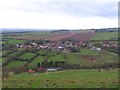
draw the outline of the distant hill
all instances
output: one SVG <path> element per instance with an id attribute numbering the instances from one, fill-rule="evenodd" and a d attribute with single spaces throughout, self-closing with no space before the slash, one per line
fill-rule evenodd
<path id="1" fill-rule="evenodd" d="M 62 29 L 58 30 L 60 29 L 54 30 L 56 29 L 31 29 L 27 28 L 29 29 L 20 28 L 22 29 L 18 28 L 0 28 L 0 33 L 21 33 L 30 32 L 43 31 L 50 31 L 52 33 L 60 33 L 72 31 L 72 30 Z M 118 28 L 101 28 L 99 29 L 77 29 L 78 30 L 76 31 L 87 30 L 85 31 L 90 30 L 97 32 L 115 32 L 120 31 L 120 29 Z M 73 31 L 77 30 L 76 29 L 74 30 L 73 28 Z"/>
<path id="2" fill-rule="evenodd" d="M 23 29 L 15 28 L 2 28 L 1 30 L 0 28 L 2 34 L 3 33 L 20 33 L 29 32 L 27 31 L 31 32 L 35 30 L 39 30 L 37 29 L 25 29 L 21 28 Z"/>
<path id="3" fill-rule="evenodd" d="M 94 29 L 96 33 L 97 32 L 116 32 L 120 31 L 120 29 L 118 28 L 104 28 L 100 29 Z"/>
<path id="4" fill-rule="evenodd" d="M 67 32 L 71 30 L 67 30 L 63 29 L 61 30 L 54 30 L 49 32 L 53 33 L 62 32 Z"/>

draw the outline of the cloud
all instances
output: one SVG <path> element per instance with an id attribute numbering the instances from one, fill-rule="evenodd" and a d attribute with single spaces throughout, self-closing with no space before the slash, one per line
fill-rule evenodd
<path id="1" fill-rule="evenodd" d="M 68 1 L 66 0 L 64 2 L 59 0 L 57 2 L 53 0 L 47 0 L 43 1 L 37 0 L 1 0 L 0 9 L 1 14 L 0 17 L 0 27 L 5 28 L 32 28 L 51 29 L 70 29 L 89 28 L 94 28 L 113 27 L 117 27 L 117 8 L 118 10 L 117 4 L 117 0 L 114 1 L 116 2 L 113 2 L 110 0 L 110 2 L 107 0 L 99 2 L 100 1 L 96 2 L 94 0 L 90 0 L 88 3 L 86 0 L 83 2 L 81 2 L 77 0 L 73 1 L 73 0 Z"/>

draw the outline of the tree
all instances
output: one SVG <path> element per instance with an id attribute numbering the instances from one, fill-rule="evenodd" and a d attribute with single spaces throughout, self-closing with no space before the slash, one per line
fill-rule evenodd
<path id="1" fill-rule="evenodd" d="M 75 47 L 73 47 L 72 49 L 71 47 L 71 52 L 80 52 L 80 49 Z"/>
<path id="2" fill-rule="evenodd" d="M 38 62 L 37 66 L 40 67 L 40 63 Z"/>
<path id="3" fill-rule="evenodd" d="M 54 64 L 52 59 L 48 64 L 48 67 L 54 67 Z"/>

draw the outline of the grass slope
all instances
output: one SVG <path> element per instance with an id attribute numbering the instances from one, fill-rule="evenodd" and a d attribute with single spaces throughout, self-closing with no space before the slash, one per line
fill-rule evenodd
<path id="1" fill-rule="evenodd" d="M 23 54 L 18 58 L 21 59 L 28 60 L 34 57 L 36 55 L 33 53 L 28 52 Z"/>
<path id="2" fill-rule="evenodd" d="M 17 87 L 22 88 L 80 88 L 78 87 L 83 88 L 113 88 L 118 87 L 118 72 L 117 70 L 105 71 L 104 70 L 100 72 L 97 71 L 99 70 L 90 70 L 84 69 L 86 70 L 76 70 L 60 71 L 56 72 L 42 73 L 38 74 L 40 73 L 32 74 L 24 73 L 16 75 L 11 75 L 8 79 L 3 81 L 3 87 L 14 88 L 19 88 Z"/>
<path id="3" fill-rule="evenodd" d="M 25 61 L 19 61 L 21 60 L 17 61 L 19 60 L 16 60 L 12 61 L 4 67 L 11 68 L 15 68 L 16 67 L 25 65 L 27 62 Z"/>

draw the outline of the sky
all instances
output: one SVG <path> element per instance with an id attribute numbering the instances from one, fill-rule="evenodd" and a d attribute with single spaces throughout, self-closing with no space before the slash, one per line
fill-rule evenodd
<path id="1" fill-rule="evenodd" d="M 88 29 L 103 28 L 107 28 L 118 27 L 118 0 L 0 0 L 0 28 L 22 28 L 41 29 Z"/>

